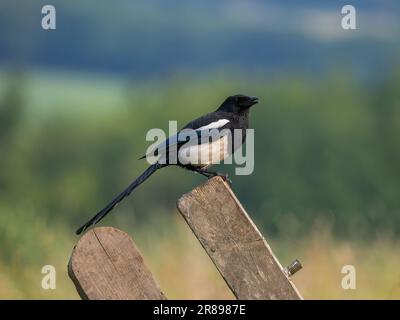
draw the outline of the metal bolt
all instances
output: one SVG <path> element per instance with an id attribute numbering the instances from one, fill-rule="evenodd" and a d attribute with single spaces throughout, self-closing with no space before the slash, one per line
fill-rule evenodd
<path id="1" fill-rule="evenodd" d="M 301 269 L 302 269 L 302 266 L 299 260 L 297 259 L 295 259 L 290 265 L 285 268 L 284 267 L 284 271 L 289 277 L 293 275 Z"/>

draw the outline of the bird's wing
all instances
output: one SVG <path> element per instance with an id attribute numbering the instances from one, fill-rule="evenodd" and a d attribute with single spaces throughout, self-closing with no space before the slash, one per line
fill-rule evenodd
<path id="1" fill-rule="evenodd" d="M 212 113 L 211 113 L 193 121 L 188 124 L 180 131 L 177 134 L 173 135 L 150 150 L 146 155 L 141 158 L 154 157 L 162 157 L 162 155 L 170 154 L 177 154 L 177 150 L 183 145 L 189 142 L 192 144 L 199 144 L 209 142 L 210 138 L 215 137 L 216 132 L 226 129 L 231 129 L 231 123 L 229 119 L 219 117 Z"/>
<path id="2" fill-rule="evenodd" d="M 230 118 L 227 114 L 219 112 L 211 112 L 190 122 L 182 128 L 185 129 L 201 130 L 210 129 L 221 129 L 225 126 L 229 125 L 231 123 L 231 119 Z"/>

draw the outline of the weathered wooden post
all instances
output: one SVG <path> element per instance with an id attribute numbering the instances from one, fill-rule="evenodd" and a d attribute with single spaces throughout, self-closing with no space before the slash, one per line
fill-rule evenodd
<path id="1" fill-rule="evenodd" d="M 234 294 L 239 299 L 301 299 L 300 294 L 274 255 L 268 244 L 229 187 L 219 176 L 211 179 L 180 198 L 177 205 L 180 212 Z"/>
<path id="2" fill-rule="evenodd" d="M 217 268 L 231 290 L 238 299 L 302 299 L 291 280 L 290 276 L 301 268 L 301 264 L 296 260 L 286 268 L 282 268 L 266 241 L 261 234 L 227 184 L 219 176 L 209 180 L 183 196 L 178 201 L 177 206 L 185 220 Z M 87 231 L 74 248 L 68 267 L 68 272 L 80 295 L 84 299 L 166 299 L 143 260 L 132 239 L 125 233 L 117 229 L 108 227 L 101 227 Z"/>
<path id="3" fill-rule="evenodd" d="M 74 249 L 68 265 L 68 274 L 74 283 L 81 298 L 95 300 L 105 299 L 110 300 L 131 300 L 166 299 L 143 260 L 141 255 L 131 238 L 126 233 L 114 228 L 108 227 L 99 227 L 86 232 Z"/>

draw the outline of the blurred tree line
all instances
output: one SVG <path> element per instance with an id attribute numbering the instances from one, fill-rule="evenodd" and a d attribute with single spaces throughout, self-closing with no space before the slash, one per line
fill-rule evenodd
<path id="1" fill-rule="evenodd" d="M 68 113 L 70 101 L 61 101 L 52 107 L 57 111 L 34 122 L 35 114 L 29 107 L 29 85 L 25 83 L 23 76 L 9 77 L 0 93 L 0 209 L 2 217 L 1 229 L 7 230 L 18 212 L 41 219 L 50 225 L 62 224 L 73 231 L 145 169 L 147 163 L 137 160 L 151 143 L 144 140 L 147 130 L 157 127 L 168 130 L 168 120 L 177 120 L 181 126 L 194 117 L 214 109 L 227 95 L 240 92 L 259 96 L 262 102 L 252 110 L 252 126 L 255 130 L 255 172 L 250 176 L 233 176 L 233 167 L 220 168 L 231 173 L 233 188 L 251 215 L 271 234 L 294 232 L 305 233 L 315 226 L 317 221 L 328 221 L 339 236 L 370 236 L 380 231 L 400 233 L 400 91 L 400 72 L 393 72 L 392 76 L 364 85 L 340 75 L 318 80 L 292 76 L 272 80 L 217 76 L 210 80 L 188 81 L 184 78 L 172 78 L 164 84 L 155 83 L 126 85 L 123 104 L 110 107 L 109 112 L 97 112 L 95 96 L 91 108 L 84 104 L 73 110 L 85 110 L 85 117 L 79 111 Z M 166 168 L 155 175 L 117 208 L 105 222 L 122 227 L 126 224 L 150 223 L 149 217 L 173 213 L 177 198 L 204 179 L 179 168 Z M 18 224 L 28 224 L 30 220 L 18 219 Z"/>

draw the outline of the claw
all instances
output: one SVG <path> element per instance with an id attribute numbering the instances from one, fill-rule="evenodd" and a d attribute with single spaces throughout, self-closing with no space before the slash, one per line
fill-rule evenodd
<path id="1" fill-rule="evenodd" d="M 231 181 L 228 177 L 228 174 L 216 174 L 223 179 L 223 180 L 231 185 L 232 185 L 232 179 Z"/>

